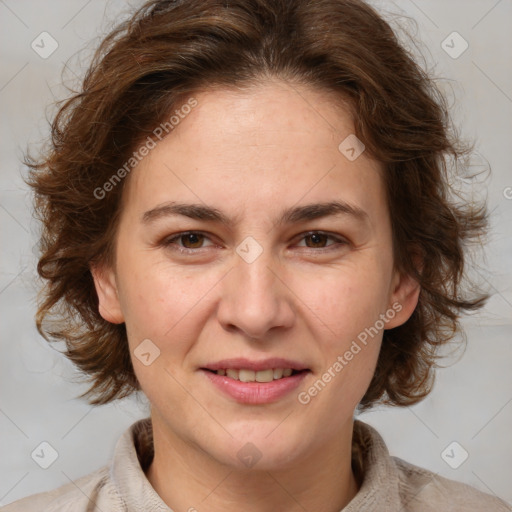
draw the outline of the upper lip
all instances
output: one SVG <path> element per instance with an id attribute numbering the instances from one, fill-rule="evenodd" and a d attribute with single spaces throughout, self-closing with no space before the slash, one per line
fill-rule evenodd
<path id="1" fill-rule="evenodd" d="M 306 370 L 310 368 L 299 362 L 281 358 L 270 358 L 262 360 L 251 360 L 244 358 L 232 358 L 222 360 L 208 364 L 202 368 L 214 371 L 222 369 L 247 369 L 257 371 L 278 368 L 286 369 L 290 368 L 297 371 Z"/>

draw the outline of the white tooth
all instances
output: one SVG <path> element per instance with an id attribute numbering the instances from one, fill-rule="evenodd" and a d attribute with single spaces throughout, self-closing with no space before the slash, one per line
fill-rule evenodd
<path id="1" fill-rule="evenodd" d="M 223 376 L 227 375 L 226 374 L 226 370 L 224 369 L 219 369 L 218 371 L 217 369 L 217 374 Z"/>
<path id="2" fill-rule="evenodd" d="M 291 376 L 292 372 L 292 369 L 288 368 L 283 370 L 283 377 L 287 377 Z"/>
<path id="3" fill-rule="evenodd" d="M 258 382 L 271 382 L 273 379 L 273 370 L 271 369 L 266 369 L 268 370 L 263 370 L 255 372 L 255 380 Z"/>
<path id="4" fill-rule="evenodd" d="M 226 369 L 226 375 L 231 378 L 237 380 L 239 380 L 239 374 L 238 370 L 234 369 Z"/>
<path id="5" fill-rule="evenodd" d="M 275 369 L 273 369 L 273 378 L 276 379 L 280 379 L 283 375 L 283 369 L 277 368 Z"/>
<path id="6" fill-rule="evenodd" d="M 255 376 L 256 372 L 252 370 L 243 369 L 239 369 L 239 380 L 243 382 L 254 382 L 255 380 Z"/>

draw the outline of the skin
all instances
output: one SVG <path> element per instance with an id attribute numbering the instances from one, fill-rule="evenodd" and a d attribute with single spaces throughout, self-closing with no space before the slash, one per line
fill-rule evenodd
<path id="1" fill-rule="evenodd" d="M 360 332 L 369 327 L 396 302 L 402 307 L 385 328 L 397 327 L 409 318 L 418 302 L 419 284 L 394 270 L 390 221 L 379 165 L 364 153 L 352 162 L 337 149 L 340 142 L 355 131 L 350 115 L 331 93 L 270 79 L 244 90 L 211 89 L 194 95 L 199 105 L 133 169 L 125 190 L 125 202 L 117 234 L 115 265 L 92 268 L 102 316 L 111 323 L 125 322 L 135 373 L 150 402 L 156 455 L 146 475 L 162 499 L 175 511 L 219 511 L 241 509 L 251 512 L 273 510 L 339 512 L 358 492 L 350 461 L 354 410 L 368 388 L 374 372 L 382 338 L 381 330 L 308 405 L 299 404 L 297 393 L 308 389 L 350 346 Z M 198 368 L 222 359 L 236 357 L 258 360 L 273 357 L 293 358 L 311 369 L 299 389 L 269 405 L 242 405 L 217 390 Z M 292 224 L 276 224 L 275 220 L 287 207 L 340 200 L 367 212 L 365 221 L 345 214 Z M 144 213 L 171 200 L 214 206 L 236 221 L 232 226 L 180 216 L 162 216 L 147 224 L 141 220 Z M 132 353 L 145 338 L 160 348 L 160 356 L 146 367 Z M 248 235 L 256 239 L 264 252 L 249 264 L 235 250 Z M 250 470 L 237 458 L 237 451 L 251 441 L 263 456 Z M 185 236 L 166 246 L 161 242 L 187 230 L 197 230 L 206 236 L 191 241 Z M 324 231 L 333 236 L 313 239 L 305 234 L 310 231 Z M 181 254 L 177 247 L 188 248 L 196 253 Z"/>

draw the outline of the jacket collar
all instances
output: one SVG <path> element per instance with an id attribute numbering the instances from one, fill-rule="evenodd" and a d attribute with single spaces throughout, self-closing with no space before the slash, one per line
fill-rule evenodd
<path id="1" fill-rule="evenodd" d="M 383 439 L 373 427 L 359 420 L 354 420 L 352 448 L 352 456 L 354 471 L 361 474 L 361 486 L 356 496 L 341 512 L 379 512 L 383 510 L 400 510 L 402 506 L 399 487 L 400 481 L 398 469 L 393 459 L 390 455 Z M 146 510 L 157 512 L 172 512 L 152 487 L 145 474 L 153 457 L 152 429 L 150 417 L 135 422 L 122 436 L 116 446 L 110 470 L 111 476 L 127 512 Z"/>

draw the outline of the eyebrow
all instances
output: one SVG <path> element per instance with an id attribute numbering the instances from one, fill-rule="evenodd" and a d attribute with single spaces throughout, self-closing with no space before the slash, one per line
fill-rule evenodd
<path id="1" fill-rule="evenodd" d="M 291 224 L 309 221 L 330 216 L 346 215 L 354 218 L 360 222 L 368 223 L 370 219 L 367 213 L 362 209 L 358 207 L 342 201 L 329 201 L 331 202 L 315 203 L 290 208 L 285 210 L 277 220 L 277 224 Z M 152 223 L 158 219 L 171 216 L 184 216 L 192 219 L 220 223 L 230 227 L 238 223 L 238 217 L 231 219 L 219 209 L 201 204 L 171 202 L 167 202 L 145 212 L 142 216 L 142 223 L 147 224 Z"/>

